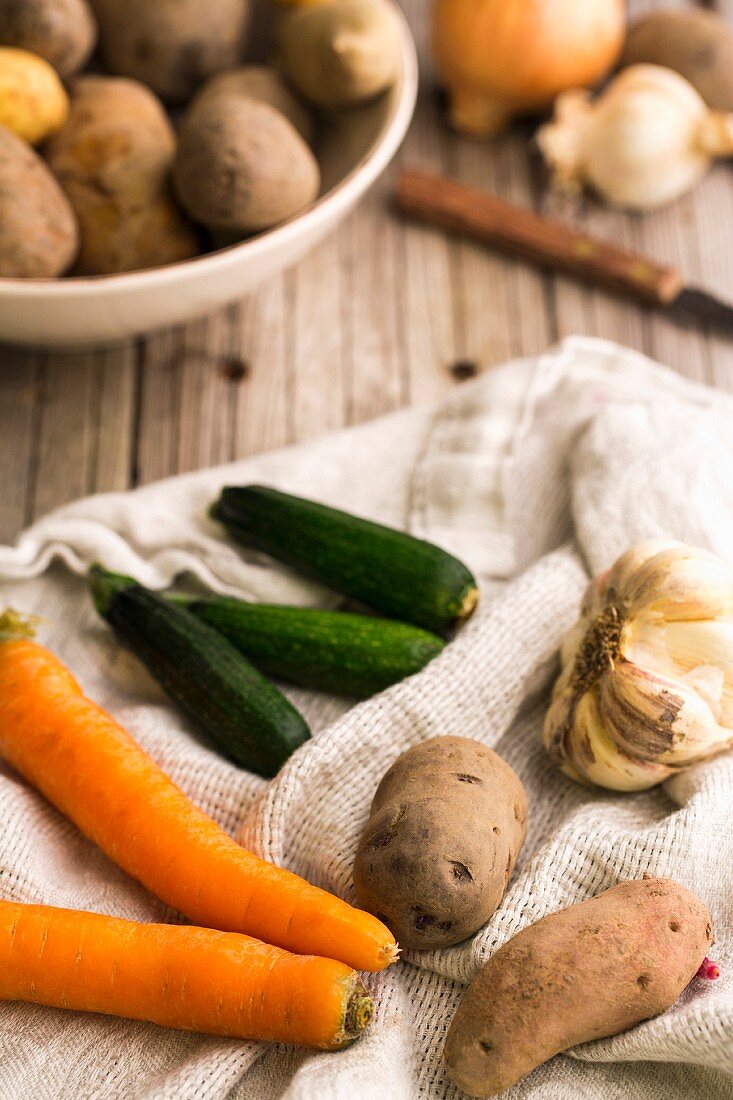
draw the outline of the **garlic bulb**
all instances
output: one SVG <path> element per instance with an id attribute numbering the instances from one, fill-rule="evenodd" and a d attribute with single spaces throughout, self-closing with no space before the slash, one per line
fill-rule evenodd
<path id="1" fill-rule="evenodd" d="M 584 90 L 569 91 L 558 98 L 553 121 L 539 129 L 537 141 L 553 172 L 553 183 L 563 190 L 578 191 L 584 183 L 591 186 L 610 204 L 636 210 L 652 209 L 669 203 L 696 184 L 707 173 L 713 158 L 733 155 L 733 114 L 710 111 L 693 87 L 681 75 L 656 65 L 635 65 L 621 72 L 595 103 Z"/>
<path id="2" fill-rule="evenodd" d="M 625 553 L 610 570 L 591 582 L 581 606 L 581 617 L 564 642 L 561 654 L 562 668 L 544 724 L 544 742 L 551 758 L 572 779 L 616 790 L 642 790 L 654 786 L 681 769 L 733 746 L 733 569 L 716 555 L 669 540 L 652 540 Z"/>

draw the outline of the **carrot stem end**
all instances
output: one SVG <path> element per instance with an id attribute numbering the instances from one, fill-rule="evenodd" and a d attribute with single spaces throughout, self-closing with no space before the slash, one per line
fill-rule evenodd
<path id="1" fill-rule="evenodd" d="M 33 615 L 23 615 L 9 608 L 0 615 L 0 643 L 20 638 L 31 638 L 35 637 L 37 625 L 41 622 L 41 617 Z"/>

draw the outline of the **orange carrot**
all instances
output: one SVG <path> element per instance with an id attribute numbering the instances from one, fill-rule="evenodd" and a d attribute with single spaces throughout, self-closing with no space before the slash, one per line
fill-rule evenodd
<path id="1" fill-rule="evenodd" d="M 378 919 L 243 849 L 181 791 L 111 716 L 85 696 L 69 671 L 54 655 L 29 639 L 18 637 L 18 618 L 9 613 L 0 618 L 0 754 L 109 857 L 169 905 L 204 927 L 247 934 L 295 953 L 328 956 L 361 970 L 379 971 L 396 959 L 398 948 L 391 933 Z"/>
<path id="2" fill-rule="evenodd" d="M 143 924 L 86 912 L 0 901 L 0 1000 L 25 1001 L 60 1008 L 108 1014 L 153 1022 L 165 1026 L 235 1038 L 281 1041 L 326 1050 L 342 1048 L 358 1038 L 372 1017 L 372 1001 L 355 971 L 332 959 L 295 955 L 245 936 L 197 927 Z"/>

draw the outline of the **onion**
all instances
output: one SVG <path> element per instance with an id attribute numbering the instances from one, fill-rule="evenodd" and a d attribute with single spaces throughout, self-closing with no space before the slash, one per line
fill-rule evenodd
<path id="1" fill-rule="evenodd" d="M 503 130 L 515 115 L 548 107 L 562 90 L 593 85 L 610 69 L 621 49 L 625 26 L 624 0 L 436 0 L 434 11 L 434 50 L 439 73 L 450 97 L 452 122 L 457 130 L 476 136 L 491 136 Z"/>

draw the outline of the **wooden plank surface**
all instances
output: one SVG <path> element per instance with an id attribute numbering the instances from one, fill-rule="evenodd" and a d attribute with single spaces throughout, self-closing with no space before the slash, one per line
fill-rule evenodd
<path id="1" fill-rule="evenodd" d="M 0 540 L 9 541 L 35 516 L 83 493 L 118 489 L 287 444 L 365 420 L 409 403 L 435 400 L 465 379 L 512 356 L 535 353 L 569 332 L 597 334 L 637 347 L 689 376 L 733 392 L 733 343 L 697 324 L 682 327 L 654 313 L 492 254 L 483 248 L 397 219 L 388 202 L 398 163 L 335 234 L 294 269 L 270 280 L 249 298 L 205 320 L 122 348 L 81 355 L 27 354 L 8 349 L 0 351 Z M 531 144 L 532 125 L 524 123 L 490 145 L 474 143 L 450 134 L 443 125 L 429 55 L 428 0 L 402 0 L 419 44 L 424 73 L 417 116 L 398 161 L 452 174 L 511 199 L 554 214 L 679 266 L 689 281 L 709 286 L 733 301 L 733 175 L 729 165 L 719 165 L 699 188 L 666 210 L 639 218 L 609 211 L 590 199 L 572 207 L 548 193 L 544 173 Z M 656 0 L 632 0 L 635 14 L 659 5 Z M 732 0 L 717 0 L 717 9 L 733 20 Z M 669 0 L 661 6 L 680 6 L 686 0 Z"/>

